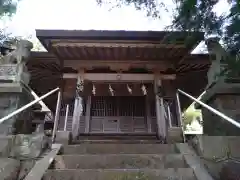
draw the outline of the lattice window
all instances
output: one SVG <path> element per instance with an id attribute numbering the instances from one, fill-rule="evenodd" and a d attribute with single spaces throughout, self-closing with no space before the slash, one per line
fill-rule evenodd
<path id="1" fill-rule="evenodd" d="M 105 110 L 104 103 L 105 105 L 104 98 L 105 97 L 99 97 L 101 96 L 96 97 L 94 96 L 92 97 L 91 110 L 91 116 L 105 116 Z"/>
<path id="2" fill-rule="evenodd" d="M 113 96 L 107 96 L 103 97 L 93 97 L 92 99 L 91 116 L 145 116 L 145 97 L 141 96 L 137 97 L 133 97 L 125 96 L 127 97 Z"/>

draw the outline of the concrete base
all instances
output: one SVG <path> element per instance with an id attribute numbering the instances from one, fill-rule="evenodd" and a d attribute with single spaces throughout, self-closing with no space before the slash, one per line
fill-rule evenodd
<path id="1" fill-rule="evenodd" d="M 0 158 L 0 170 L 1 168 L 0 175 L 1 178 L 0 179 L 5 180 L 17 180 L 20 169 L 20 161 L 14 159 L 6 158 Z"/>
<path id="2" fill-rule="evenodd" d="M 66 144 L 70 144 L 72 140 L 72 136 L 70 131 L 57 131 L 56 133 L 55 142 L 57 143 Z"/>

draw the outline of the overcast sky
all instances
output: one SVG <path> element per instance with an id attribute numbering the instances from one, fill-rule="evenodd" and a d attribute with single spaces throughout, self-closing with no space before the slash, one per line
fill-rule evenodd
<path id="1" fill-rule="evenodd" d="M 133 6 L 129 6 L 120 8 L 114 8 L 110 11 L 111 5 L 98 6 L 95 0 L 25 0 L 21 0 L 18 5 L 17 13 L 9 21 L 8 19 L 0 23 L 0 26 L 7 27 L 7 31 L 13 33 L 13 35 L 27 37 L 31 35 L 35 38 L 35 29 L 82 29 L 87 30 L 87 29 L 110 30 L 163 30 L 166 26 L 171 24 L 172 15 L 171 10 L 174 6 L 171 0 L 166 0 L 167 6 L 169 8 L 170 12 L 161 11 L 161 19 L 154 19 L 147 17 L 143 11 L 137 11 Z M 219 14 L 229 9 L 226 5 L 226 0 L 221 0 L 216 9 Z"/>

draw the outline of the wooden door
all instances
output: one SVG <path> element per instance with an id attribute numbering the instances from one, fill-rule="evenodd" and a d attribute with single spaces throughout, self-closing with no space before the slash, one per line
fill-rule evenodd
<path id="1" fill-rule="evenodd" d="M 90 126 L 90 132 L 95 133 L 115 133 L 119 132 L 119 118 L 117 115 L 117 100 L 115 97 L 107 96 L 96 96 L 92 97 L 91 115 Z"/>
<path id="2" fill-rule="evenodd" d="M 91 116 L 90 125 L 90 132 L 93 133 L 148 133 L 148 128 L 146 114 L 146 105 L 144 96 L 121 97 L 117 96 L 108 96 L 102 97 L 98 96 L 92 98 Z"/>

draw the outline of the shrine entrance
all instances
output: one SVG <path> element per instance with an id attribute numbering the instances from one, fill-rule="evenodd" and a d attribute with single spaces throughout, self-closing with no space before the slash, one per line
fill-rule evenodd
<path id="1" fill-rule="evenodd" d="M 144 96 L 93 96 L 92 99 L 91 113 L 90 126 L 90 133 L 147 133 L 149 128 L 151 128 L 151 124 L 147 122 L 147 118 L 146 97 Z"/>

